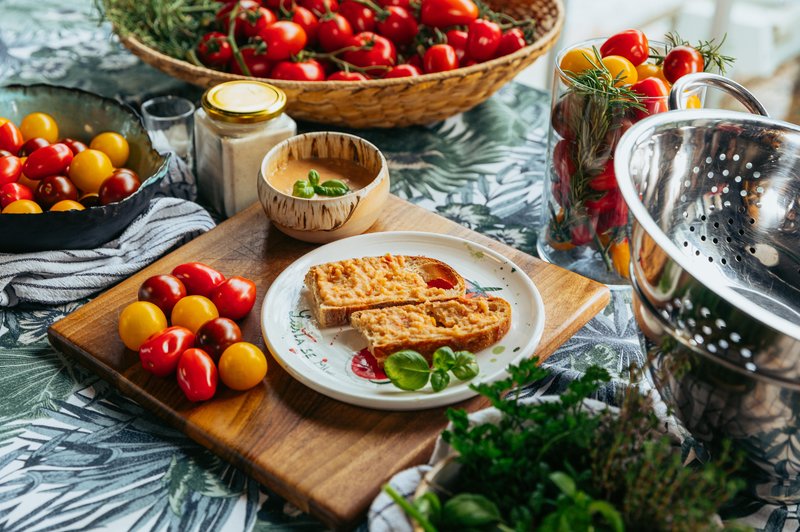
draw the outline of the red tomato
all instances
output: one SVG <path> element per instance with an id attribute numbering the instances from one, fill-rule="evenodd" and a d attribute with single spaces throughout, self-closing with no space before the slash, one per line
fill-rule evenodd
<path id="1" fill-rule="evenodd" d="M 376 26 L 376 15 L 374 11 L 368 7 L 356 1 L 349 0 L 341 3 L 338 13 L 346 19 L 349 23 L 354 32 L 374 31 Z"/>
<path id="2" fill-rule="evenodd" d="M 359 72 L 355 72 L 337 71 L 327 77 L 327 81 L 364 81 L 369 79 L 367 76 Z"/>
<path id="3" fill-rule="evenodd" d="M 447 71 L 457 69 L 459 65 L 458 59 L 455 50 L 451 45 L 439 44 L 431 47 L 426 51 L 423 59 L 424 69 L 426 73 L 431 73 Z"/>
<path id="4" fill-rule="evenodd" d="M 139 355 L 142 366 L 145 370 L 159 377 L 166 377 L 175 372 L 181 357 L 185 351 L 193 347 L 195 342 L 195 335 L 188 329 L 178 326 L 173 326 L 148 338 L 139 348 Z"/>
<path id="5" fill-rule="evenodd" d="M 190 348 L 183 352 L 178 362 L 177 369 L 177 379 L 179 386 L 190 401 L 195 402 L 204 401 L 212 398 L 216 391 L 218 380 L 218 372 L 213 360 L 209 355 L 200 349 Z"/>
<path id="6" fill-rule="evenodd" d="M 217 286 L 210 297 L 211 300 L 218 309 L 220 316 L 235 320 L 239 320 L 248 314 L 255 304 L 256 294 L 256 286 L 254 282 L 248 279 L 241 277 L 231 277 Z"/>
<path id="7" fill-rule="evenodd" d="M 294 0 L 263 0 L 263 4 L 270 9 L 279 10 L 291 11 L 293 7 Z"/>
<path id="8" fill-rule="evenodd" d="M 593 240 L 594 232 L 594 219 L 586 219 L 584 223 L 580 225 L 574 226 L 571 229 L 571 241 L 574 246 L 581 246 L 587 244 Z"/>
<path id="9" fill-rule="evenodd" d="M 28 156 L 23 166 L 22 171 L 29 179 L 38 180 L 50 175 L 63 173 L 71 163 L 73 158 L 73 154 L 69 147 L 63 144 L 54 144 L 39 149 Z"/>
<path id="10" fill-rule="evenodd" d="M 643 100 L 640 102 L 646 107 L 645 111 L 639 110 L 635 110 L 635 116 L 638 121 L 647 116 L 668 111 L 668 97 L 670 90 L 664 82 L 660 78 L 654 77 L 649 77 L 631 86 L 631 90 L 642 96 Z"/>
<path id="11" fill-rule="evenodd" d="M 308 9 L 313 12 L 316 16 L 320 17 L 329 12 L 337 12 L 339 8 L 338 0 L 297 0 L 297 4 Z"/>
<path id="12" fill-rule="evenodd" d="M 100 203 L 104 205 L 121 201 L 128 197 L 138 190 L 141 184 L 138 178 L 130 172 L 116 172 L 104 180 L 101 185 L 98 192 Z"/>
<path id="13" fill-rule="evenodd" d="M 384 77 L 384 79 L 398 78 L 411 77 L 422 75 L 421 70 L 415 66 L 410 64 L 402 64 L 392 68 Z"/>
<path id="14" fill-rule="evenodd" d="M 0 209 L 4 208 L 11 203 L 15 201 L 24 199 L 27 200 L 34 200 L 34 192 L 28 187 L 19 183 L 6 183 L 0 187 Z"/>
<path id="15" fill-rule="evenodd" d="M 240 328 L 233 320 L 223 317 L 218 317 L 208 321 L 201 326 L 197 333 L 196 344 L 198 348 L 202 349 L 207 353 L 217 362 L 227 347 L 243 340 Z"/>
<path id="16" fill-rule="evenodd" d="M 571 183 L 571 180 L 576 170 L 575 163 L 570 152 L 574 146 L 570 141 L 562 140 L 555 145 L 553 156 L 553 167 L 555 175 L 557 179 L 552 186 L 552 192 L 557 202 L 563 206 L 569 203 Z"/>
<path id="17" fill-rule="evenodd" d="M 479 12 L 477 5 L 471 0 L 422 0 L 420 14 L 420 20 L 422 24 L 437 28 L 445 28 L 450 26 L 465 25 L 469 24 L 478 18 Z"/>
<path id="18" fill-rule="evenodd" d="M 60 175 L 49 175 L 40 181 L 35 193 L 36 201 L 43 207 L 48 209 L 60 201 L 65 200 L 72 200 L 74 201 L 78 199 L 78 191 L 75 185 L 67 177 Z"/>
<path id="19" fill-rule="evenodd" d="M 237 30 L 241 20 L 241 25 L 242 31 L 245 37 L 255 37 L 260 35 L 264 29 L 277 21 L 277 18 L 273 12 L 268 9 L 263 7 L 255 9 L 243 11 L 237 18 Z"/>
<path id="20" fill-rule="evenodd" d="M 197 262 L 192 262 L 179 265 L 170 273 L 179 279 L 184 285 L 188 295 L 200 295 L 209 297 L 216 287 L 226 279 L 221 273 L 207 265 Z"/>
<path id="21" fill-rule="evenodd" d="M 453 47 L 456 53 L 459 63 L 465 60 L 467 56 L 467 48 L 468 34 L 466 31 L 458 30 L 450 30 L 446 32 L 447 44 Z"/>
<path id="22" fill-rule="evenodd" d="M 645 34 L 638 30 L 633 29 L 626 30 L 611 36 L 601 45 L 600 52 L 602 57 L 613 56 L 622 56 L 629 60 L 634 66 L 638 66 L 648 59 L 650 50 L 648 40 Z"/>
<path id="23" fill-rule="evenodd" d="M 46 139 L 39 137 L 34 137 L 25 142 L 20 149 L 19 154 L 20 157 L 26 157 L 38 149 L 44 147 L 51 145 Z"/>
<path id="24" fill-rule="evenodd" d="M 603 233 L 610 229 L 618 227 L 622 227 L 626 225 L 628 221 L 628 208 L 620 191 L 617 187 L 608 191 L 605 196 L 605 200 L 608 205 L 603 212 L 599 214 L 597 222 L 597 233 Z"/>
<path id="25" fill-rule="evenodd" d="M 240 75 L 247 75 L 264 78 L 269 76 L 273 64 L 268 58 L 266 53 L 260 52 L 255 47 L 250 46 L 240 48 L 240 52 L 244 63 L 247 68 L 248 72 L 243 71 L 240 66 L 238 61 L 234 58 L 231 62 L 231 72 Z"/>
<path id="26" fill-rule="evenodd" d="M 412 44 L 414 40 L 419 32 L 419 27 L 417 21 L 409 11 L 403 7 L 391 6 L 386 9 L 390 13 L 378 22 L 377 27 L 378 32 L 390 40 L 398 46 L 404 47 Z"/>
<path id="27" fill-rule="evenodd" d="M 227 66 L 233 57 L 233 53 L 231 45 L 226 35 L 220 32 L 209 32 L 204 35 L 197 47 L 197 55 L 200 61 L 205 65 L 219 68 Z"/>
<path id="28" fill-rule="evenodd" d="M 308 44 L 316 44 L 318 36 L 319 20 L 311 11 L 301 6 L 295 6 L 292 21 L 301 26 L 304 30 L 306 32 Z"/>
<path id="29" fill-rule="evenodd" d="M 282 61 L 276 64 L 269 77 L 276 79 L 299 81 L 325 81 L 326 77 L 324 69 L 318 61 L 309 58 L 309 60 L 300 62 Z"/>
<path id="30" fill-rule="evenodd" d="M 279 61 L 286 60 L 300 52 L 305 46 L 307 42 L 307 37 L 302 27 L 294 22 L 282 20 L 275 23 L 265 28 L 260 34 L 261 39 L 265 42 L 267 47 L 266 54 L 267 58 L 272 61 Z"/>
<path id="31" fill-rule="evenodd" d="M 602 172 L 590 180 L 588 184 L 591 189 L 597 191 L 607 191 L 618 187 L 614 169 L 614 162 L 612 158 L 609 158 Z"/>
<path id="32" fill-rule="evenodd" d="M 143 282 L 138 292 L 138 300 L 152 303 L 159 307 L 167 316 L 171 315 L 172 310 L 177 302 L 187 295 L 187 291 L 181 280 L 172 275 L 157 275 L 149 278 Z"/>
<path id="33" fill-rule="evenodd" d="M 591 214 L 601 214 L 611 209 L 616 205 L 615 196 L 609 191 L 608 191 L 597 199 L 591 200 L 587 200 L 584 202 L 588 212 Z"/>
<path id="34" fill-rule="evenodd" d="M 88 146 L 84 143 L 71 138 L 65 138 L 61 140 L 60 139 L 59 143 L 63 144 L 70 148 L 74 155 L 88 149 Z"/>
<path id="35" fill-rule="evenodd" d="M 704 61 L 703 57 L 698 51 L 691 47 L 687 46 L 677 46 L 671 50 L 665 57 L 663 65 L 663 74 L 670 83 L 674 83 L 680 78 L 690 73 L 701 72 L 704 70 Z"/>
<path id="36" fill-rule="evenodd" d="M 230 26 L 231 16 L 236 16 L 234 32 L 237 38 L 244 37 L 244 23 L 247 18 L 242 16 L 249 11 L 256 12 L 261 5 L 260 1 L 252 0 L 237 0 L 239 1 L 226 2 L 219 10 L 215 16 L 223 30 L 227 32 Z M 235 8 L 236 14 L 232 14 Z"/>
<path id="37" fill-rule="evenodd" d="M 376 3 L 382 7 L 396 6 L 401 7 L 408 9 L 411 7 L 410 0 L 376 0 Z"/>
<path id="38" fill-rule="evenodd" d="M 352 28 L 346 18 L 338 14 L 333 14 L 332 16 L 324 17 L 319 24 L 318 31 L 318 38 L 320 46 L 325 52 L 333 52 L 349 46 L 352 42 L 354 36 Z"/>
<path id="39" fill-rule="evenodd" d="M 479 62 L 483 62 L 494 58 L 499 47 L 502 36 L 502 31 L 499 25 L 493 22 L 481 19 L 471 22 L 468 28 L 467 52 L 469 57 Z"/>
<path id="40" fill-rule="evenodd" d="M 13 154 L 10 152 L 9 151 L 0 149 L 0 157 L 13 156 L 18 156 L 15 154 Z"/>
<path id="41" fill-rule="evenodd" d="M 388 71 L 388 67 L 395 66 L 397 55 L 395 47 L 393 43 L 385 37 L 369 32 L 363 32 L 356 35 L 352 44 L 362 49 L 345 52 L 342 57 L 345 61 L 362 68 L 366 69 L 367 73 L 374 73 L 376 74 Z"/>
<path id="42" fill-rule="evenodd" d="M 23 136 L 18 127 L 10 121 L 8 121 L 0 125 L 0 148 L 14 154 L 18 153 L 23 144 Z"/>
<path id="43" fill-rule="evenodd" d="M 551 122 L 554 129 L 563 139 L 571 140 L 575 140 L 575 133 L 570 125 L 575 121 L 575 117 L 580 115 L 583 101 L 583 97 L 572 92 L 568 92 L 558 101 L 554 107 L 552 114 Z"/>
<path id="44" fill-rule="evenodd" d="M 502 57 L 513 53 L 522 49 L 527 46 L 524 34 L 519 28 L 514 28 L 503 33 L 495 57 Z"/>
<path id="45" fill-rule="evenodd" d="M 4 185 L 8 183 L 13 183 L 17 182 L 22 172 L 22 164 L 19 158 L 10 154 L 9 156 L 0 157 L 0 186 Z"/>

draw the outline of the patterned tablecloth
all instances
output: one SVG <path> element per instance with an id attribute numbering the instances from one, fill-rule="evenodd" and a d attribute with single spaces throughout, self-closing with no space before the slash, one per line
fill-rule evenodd
<path id="1" fill-rule="evenodd" d="M 86 529 L 263 530 L 281 528 L 320 528 L 319 524 L 183 435 L 157 420 L 104 382 L 48 346 L 45 328 L 86 301 L 51 307 L 21 307 L 0 310 L 0 526 L 2 530 Z M 357 132 L 379 146 L 389 161 L 394 193 L 459 223 L 533 255 L 539 225 L 549 94 L 512 83 L 481 107 L 433 126 Z M 0 83 L 42 82 L 83 88 L 135 104 L 157 93 L 180 93 L 196 99 L 200 92 L 143 64 L 123 48 L 111 34 L 108 24 L 101 23 L 89 0 L 70 2 L 40 1 L 34 10 L 27 0 L 1 0 L 0 5 Z M 554 392 L 590 364 L 601 364 L 615 376 L 643 357 L 629 303 L 629 291 L 616 291 L 611 304 L 560 349 L 548 362 L 555 374 L 539 390 Z M 778 529 L 788 517 L 785 509 L 771 518 Z"/>

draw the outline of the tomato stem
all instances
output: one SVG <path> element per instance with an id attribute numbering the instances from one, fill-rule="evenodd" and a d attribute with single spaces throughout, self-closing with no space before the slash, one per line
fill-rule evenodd
<path id="1" fill-rule="evenodd" d="M 246 63 L 236 42 L 235 35 L 235 20 L 241 8 L 241 6 L 237 3 L 229 15 L 229 25 L 227 38 L 231 46 L 234 57 L 243 74 L 247 76 L 252 76 L 252 75 Z"/>

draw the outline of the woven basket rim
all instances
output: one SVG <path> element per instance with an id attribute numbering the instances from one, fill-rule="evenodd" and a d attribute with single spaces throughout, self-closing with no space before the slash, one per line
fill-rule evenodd
<path id="1" fill-rule="evenodd" d="M 132 34 L 122 34 L 115 25 L 114 30 L 122 43 L 137 55 L 148 55 L 156 60 L 172 64 L 176 68 L 201 76 L 208 76 L 223 80 L 260 80 L 282 88 L 301 90 L 308 92 L 322 92 L 341 88 L 361 89 L 380 88 L 396 86 L 411 86 L 437 82 L 460 77 L 506 65 L 534 54 L 541 55 L 550 48 L 560 33 L 564 22 L 564 8 L 562 0 L 548 0 L 554 4 L 557 13 L 551 28 L 533 43 L 511 54 L 482 63 L 449 71 L 402 78 L 380 79 L 361 81 L 294 81 L 255 77 L 233 74 L 195 65 L 185 60 L 174 58 L 144 44 Z"/>

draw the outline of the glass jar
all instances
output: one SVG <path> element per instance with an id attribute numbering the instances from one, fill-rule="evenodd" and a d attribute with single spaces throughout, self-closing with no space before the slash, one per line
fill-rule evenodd
<path id="1" fill-rule="evenodd" d="M 542 224 L 537 243 L 540 258 L 611 286 L 628 286 L 630 253 L 627 235 L 628 210 L 617 185 L 613 162 L 614 151 L 620 138 L 632 124 L 650 115 L 668 111 L 668 95 L 638 98 L 639 108 L 632 108 L 630 104 L 621 104 L 608 94 L 574 82 L 560 67 L 566 53 L 578 48 L 586 50 L 594 61 L 593 49 L 599 50 L 605 39 L 596 39 L 577 44 L 561 51 L 556 58 L 552 96 L 551 118 L 548 139 L 546 182 L 543 194 Z M 685 94 L 688 107 L 702 107 L 699 93 Z M 664 51 L 664 43 L 650 41 L 651 49 Z"/>
<path id="2" fill-rule="evenodd" d="M 279 89 L 269 84 L 255 81 L 230 81 L 213 87 L 204 94 L 195 116 L 195 149 L 197 161 L 198 192 L 203 200 L 220 213 L 228 217 L 234 215 L 258 200 L 257 181 L 262 160 L 268 151 L 280 142 L 296 134 L 297 124 L 283 112 L 286 104 L 286 95 Z"/>

